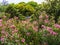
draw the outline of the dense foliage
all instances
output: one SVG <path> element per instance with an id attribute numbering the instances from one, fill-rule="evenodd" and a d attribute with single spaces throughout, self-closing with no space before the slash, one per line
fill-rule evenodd
<path id="1" fill-rule="evenodd" d="M 60 5 L 59 7 L 60 3 L 60 0 L 45 0 L 47 1 L 40 4 L 37 3 L 32 1 L 27 3 L 23 2 L 21 2 L 17 4 L 11 3 L 13 4 L 4 5 L 0 5 L 0 33 L 1 31 L 0 38 L 0 45 L 60 45 Z"/>
<path id="2" fill-rule="evenodd" d="M 1 38 L 0 36 L 0 41 L 1 45 L 60 45 L 60 26 L 57 22 L 56 24 L 54 20 L 53 21 L 53 16 L 50 20 L 49 17 L 50 16 L 46 15 L 43 11 L 43 13 L 41 13 L 41 15 L 39 15 L 38 19 L 39 17 L 39 23 L 38 20 L 34 20 L 33 22 L 30 22 L 30 19 L 22 20 L 18 20 L 18 17 L 15 17 L 7 20 L 7 17 L 5 16 L 4 15 L 2 19 L 0 19 L 0 29 L 1 35 L 0 33 Z M 40 24 L 40 28 L 39 26 Z M 43 14 L 44 14 L 44 15 L 43 16 Z"/>
<path id="3" fill-rule="evenodd" d="M 0 4 L 1 5 L 0 8 L 0 12 L 3 12 L 11 14 L 10 18 L 11 17 L 12 17 L 16 16 L 19 17 L 20 14 L 24 16 L 30 16 L 34 14 L 34 16 L 36 12 L 39 11 L 41 12 L 44 11 L 49 15 L 52 16 L 54 16 L 54 19 L 56 23 L 57 21 L 60 16 L 60 5 L 59 7 L 60 3 L 60 0 L 46 0 L 46 2 L 44 2 L 40 4 L 39 4 L 35 2 L 31 1 L 27 3 L 23 2 L 17 3 L 19 4 L 14 4 L 2 5 Z"/>
<path id="4" fill-rule="evenodd" d="M 14 16 L 19 16 L 20 14 L 24 16 L 31 16 L 34 12 L 35 11 L 34 7 L 33 7 L 30 5 L 23 2 L 22 2 L 18 4 L 10 4 L 7 8 L 5 12 L 11 14 L 12 18 Z"/>

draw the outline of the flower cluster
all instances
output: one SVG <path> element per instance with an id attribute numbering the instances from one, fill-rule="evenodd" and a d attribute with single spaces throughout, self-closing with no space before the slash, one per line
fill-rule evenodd
<path id="1" fill-rule="evenodd" d="M 49 21 L 49 16 L 47 15 L 43 15 L 45 16 L 40 15 L 39 18 L 39 22 L 35 20 L 32 22 L 29 21 L 31 20 L 18 20 L 18 17 L 15 17 L 7 20 L 1 19 L 0 20 L 0 28 L 1 34 L 0 35 L 1 35 L 0 39 L 1 45 L 6 45 L 4 44 L 9 45 L 42 45 L 46 42 L 47 43 L 48 41 L 48 45 L 51 43 L 52 43 L 52 40 L 55 44 L 56 42 L 53 41 L 57 41 L 58 43 L 60 42 L 55 39 L 60 39 L 59 35 L 60 35 L 59 29 L 60 31 L 60 26 L 57 22 L 57 24 L 53 23 L 50 19 Z M 8 17 L 3 16 L 6 18 Z M 57 38 L 57 36 L 58 36 L 58 37 Z M 51 39 L 50 40 L 50 38 L 51 38 Z M 49 44 L 49 42 L 50 42 L 50 43 Z"/>

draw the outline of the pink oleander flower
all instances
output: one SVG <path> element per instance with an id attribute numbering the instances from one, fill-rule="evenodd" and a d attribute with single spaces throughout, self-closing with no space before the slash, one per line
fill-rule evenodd
<path id="1" fill-rule="evenodd" d="M 51 32 L 50 33 L 50 34 L 55 35 L 59 34 L 55 32 L 51 29 L 53 28 L 47 27 L 47 31 Z"/>
<path id="2" fill-rule="evenodd" d="M 49 20 L 47 19 L 43 21 L 46 23 L 49 23 Z"/>
<path id="3" fill-rule="evenodd" d="M 57 35 L 59 33 L 53 32 L 52 33 L 53 35 Z"/>
<path id="4" fill-rule="evenodd" d="M 51 33 L 52 33 L 52 31 L 53 29 L 49 27 L 47 27 L 47 31 Z"/>
<path id="5" fill-rule="evenodd" d="M 29 36 L 30 34 L 30 32 L 27 32 L 26 35 Z"/>
<path id="6" fill-rule="evenodd" d="M 9 26 L 13 29 L 17 28 L 14 26 L 16 25 L 14 25 Z"/>
<path id="7" fill-rule="evenodd" d="M 12 33 L 13 34 L 19 31 L 17 30 L 13 30 Z"/>
<path id="8" fill-rule="evenodd" d="M 37 21 L 34 21 L 33 24 L 37 24 Z"/>
<path id="9" fill-rule="evenodd" d="M 46 27 L 47 26 L 43 25 L 40 27 L 45 29 Z"/>
<path id="10" fill-rule="evenodd" d="M 13 30 L 16 32 L 18 32 L 18 30 Z"/>
<path id="11" fill-rule="evenodd" d="M 42 19 L 44 17 L 41 15 L 40 14 L 39 19 Z"/>
<path id="12" fill-rule="evenodd" d="M 22 42 L 23 42 L 24 44 L 25 40 L 23 37 L 21 41 Z"/>
<path id="13" fill-rule="evenodd" d="M 7 32 L 4 30 L 2 30 L 1 33 L 2 34 L 6 36 L 7 37 L 8 36 L 8 32 Z"/>
<path id="14" fill-rule="evenodd" d="M 55 31 L 50 31 L 50 34 L 55 35 L 59 34 L 55 32 L 53 32 Z"/>
<path id="15" fill-rule="evenodd" d="M 2 29 L 1 34 L 5 34 L 6 33 L 4 29 L 3 31 Z"/>
<path id="16" fill-rule="evenodd" d="M 49 18 L 48 14 L 47 16 L 46 14 L 46 18 Z"/>
<path id="17" fill-rule="evenodd" d="M 47 26 L 47 30 L 54 30 L 52 28 L 48 27 Z"/>
<path id="18" fill-rule="evenodd" d="M 6 31 L 5 36 L 8 37 L 8 32 L 7 33 Z"/>
<path id="19" fill-rule="evenodd" d="M 0 19 L 0 22 L 2 22 L 2 19 Z"/>
<path id="20" fill-rule="evenodd" d="M 50 34 L 54 33 L 52 32 L 54 31 L 49 31 Z"/>
<path id="21" fill-rule="evenodd" d="M 33 25 L 33 30 L 37 32 L 38 30 L 38 26 L 36 26 L 34 27 Z"/>
<path id="22" fill-rule="evenodd" d="M 1 22 L 0 25 L 1 28 L 3 26 Z"/>
<path id="23" fill-rule="evenodd" d="M 59 24 L 55 24 L 53 25 L 57 28 L 60 28 L 60 25 Z"/>
<path id="24" fill-rule="evenodd" d="M 0 41 L 1 40 L 3 43 L 4 41 L 4 37 L 1 37 Z"/>

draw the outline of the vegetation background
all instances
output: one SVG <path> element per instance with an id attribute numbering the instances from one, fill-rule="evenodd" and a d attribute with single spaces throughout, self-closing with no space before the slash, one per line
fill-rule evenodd
<path id="1" fill-rule="evenodd" d="M 0 38 L 0 45 L 60 45 L 60 0 L 44 0 L 47 2 L 43 2 L 39 4 L 39 3 L 32 1 L 25 3 L 27 2 L 21 2 L 16 4 L 14 3 L 10 3 L 4 2 L 1 4 L 0 2 L 0 33 L 1 31 Z"/>

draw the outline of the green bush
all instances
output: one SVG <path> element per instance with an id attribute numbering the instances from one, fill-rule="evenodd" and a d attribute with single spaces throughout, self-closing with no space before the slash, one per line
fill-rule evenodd
<path id="1" fill-rule="evenodd" d="M 20 20 L 25 20 L 27 18 L 21 14 L 18 16 Z"/>

